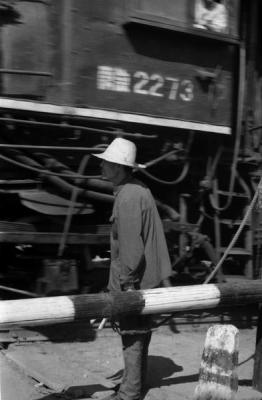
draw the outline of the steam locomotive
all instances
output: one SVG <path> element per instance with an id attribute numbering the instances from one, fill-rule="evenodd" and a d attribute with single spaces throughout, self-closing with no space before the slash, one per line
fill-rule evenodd
<path id="1" fill-rule="evenodd" d="M 241 222 L 258 184 L 261 160 L 261 30 L 259 24 L 261 5 L 258 1 L 224 0 L 219 1 L 201 0 L 49 0 L 14 0 L 0 2 L 1 43 L 0 92 L 0 217 L 1 285 L 45 295 L 61 291 L 95 290 L 94 287 L 108 267 L 109 252 L 108 245 L 109 220 L 113 198 L 111 185 L 101 178 L 99 166 L 92 153 L 102 151 L 116 137 L 129 138 L 137 144 L 139 161 L 147 167 L 134 172 L 148 185 L 156 199 L 164 225 L 174 269 L 174 283 L 182 275 L 194 283 L 202 281 L 222 255 Z M 254 278 L 260 275 L 261 243 L 261 216 L 257 207 L 226 260 L 223 270 L 225 277 Z M 95 279 L 89 278 L 96 271 Z"/>

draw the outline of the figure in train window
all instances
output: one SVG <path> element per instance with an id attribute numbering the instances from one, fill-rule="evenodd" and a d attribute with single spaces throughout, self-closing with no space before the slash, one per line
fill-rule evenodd
<path id="1" fill-rule="evenodd" d="M 215 32 L 224 34 L 228 33 L 228 9 L 226 0 L 195 0 L 194 21 L 194 27 L 196 28 L 209 30 Z"/>

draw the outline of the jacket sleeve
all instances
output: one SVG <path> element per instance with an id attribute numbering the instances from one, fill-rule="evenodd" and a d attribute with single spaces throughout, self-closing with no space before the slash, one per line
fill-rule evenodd
<path id="1" fill-rule="evenodd" d="M 120 277 L 120 283 L 123 287 L 140 283 L 141 271 L 144 266 L 145 261 L 144 254 L 144 243 L 141 235 L 142 229 L 142 207 L 139 199 L 124 199 L 119 205 L 117 222 L 118 230 L 119 252 L 119 256 L 121 268 Z"/>

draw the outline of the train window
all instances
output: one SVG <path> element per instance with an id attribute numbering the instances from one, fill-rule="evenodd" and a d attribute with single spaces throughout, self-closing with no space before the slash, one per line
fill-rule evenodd
<path id="1" fill-rule="evenodd" d="M 134 0 L 131 2 L 131 12 L 143 21 L 151 21 L 151 25 L 157 25 L 161 24 L 161 27 L 173 25 L 173 28 L 184 28 L 185 31 L 192 30 L 196 33 L 219 35 L 225 35 L 231 37 L 238 38 L 239 34 L 239 0 L 161 0 Z"/>
<path id="2" fill-rule="evenodd" d="M 194 27 L 201 29 L 210 30 L 214 32 L 221 33 L 228 33 L 229 24 L 227 19 L 229 18 L 227 5 L 225 0 L 220 2 L 212 0 L 195 0 L 194 21 Z"/>
<path id="3" fill-rule="evenodd" d="M 195 0 L 194 4 L 193 19 L 193 27 L 199 29 L 213 32 L 221 34 L 226 34 L 232 36 L 238 36 L 239 5 L 239 1 L 219 0 Z"/>

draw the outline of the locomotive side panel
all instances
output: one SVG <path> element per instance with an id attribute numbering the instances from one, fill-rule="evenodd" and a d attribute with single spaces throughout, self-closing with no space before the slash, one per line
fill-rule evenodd
<path id="1" fill-rule="evenodd" d="M 116 2 L 115 0 L 87 1 L 59 0 L 47 4 L 24 1 L 17 3 L 16 8 L 20 16 L 20 23 L 6 25 L 3 29 L 3 68 L 13 71 L 4 74 L 2 95 L 23 98 L 35 99 L 48 103 L 73 107 L 99 110 L 96 116 L 103 118 L 115 119 L 116 114 L 112 113 L 107 114 L 102 110 L 118 112 L 117 118 L 129 122 L 136 122 L 230 134 L 234 120 L 232 104 L 234 100 L 234 88 L 236 87 L 237 47 L 232 39 L 237 29 L 233 24 L 233 33 L 222 32 L 223 40 L 218 42 L 219 33 L 213 32 L 203 35 L 202 29 L 195 29 L 190 7 L 188 2 L 179 2 L 176 15 L 171 0 L 165 0 L 165 13 L 157 16 L 157 3 L 139 2 Z M 86 116 L 92 116 L 92 113 L 82 112 Z M 192 32 L 200 32 L 202 35 L 193 35 Z M 169 9 L 170 15 L 168 19 L 165 15 Z"/>
<path id="2" fill-rule="evenodd" d="M 78 107 L 89 106 L 96 108 L 163 118 L 169 120 L 189 121 L 224 126 L 230 128 L 232 124 L 232 107 L 234 80 L 234 70 L 236 66 L 236 48 L 232 45 L 220 44 L 209 41 L 198 40 L 190 36 L 176 32 L 167 28 L 162 29 L 155 23 L 147 26 L 132 20 L 132 10 L 128 7 L 121 6 L 115 7 L 115 2 L 105 2 L 103 9 L 108 11 L 101 13 L 101 2 L 91 6 L 76 3 L 80 6 L 75 9 L 72 25 L 74 53 L 72 68 L 73 81 L 72 92 L 75 103 Z M 172 126 L 180 127 L 184 125 L 178 123 Z M 224 131 L 230 133 L 230 129 Z M 108 6 L 111 11 L 106 10 Z M 118 13 L 113 11 L 117 9 Z"/>
<path id="3" fill-rule="evenodd" d="M 105 38 L 101 38 L 101 44 L 94 51 L 92 62 L 88 67 L 88 77 L 84 78 L 80 73 L 74 89 L 78 94 L 79 106 L 87 101 L 91 106 L 107 109 L 112 108 L 121 111 L 160 117 L 222 125 L 231 126 L 232 112 L 232 93 L 234 61 L 234 49 L 222 48 L 214 50 L 210 46 L 208 54 L 205 46 L 190 41 L 178 39 L 176 35 L 154 32 L 134 27 L 127 35 L 122 35 L 117 38 L 108 32 Z M 214 79 L 219 79 L 219 83 L 213 83 Z M 194 50 L 197 44 L 197 51 Z M 132 47 L 136 48 L 135 52 Z"/>

